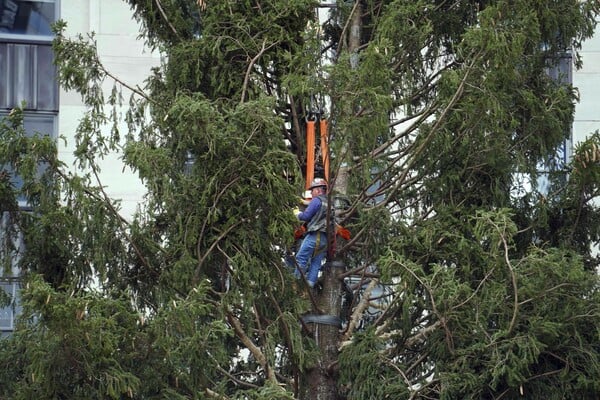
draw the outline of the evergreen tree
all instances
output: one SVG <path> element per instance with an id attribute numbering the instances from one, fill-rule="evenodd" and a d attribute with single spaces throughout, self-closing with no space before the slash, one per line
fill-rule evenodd
<path id="1" fill-rule="evenodd" d="M 600 136 L 596 133 L 576 148 L 572 165 L 556 170 L 546 167 L 570 131 L 577 89 L 551 79 L 547 72 L 564 52 L 570 50 L 578 67 L 581 42 L 592 35 L 599 6 L 596 1 L 504 0 L 474 1 L 409 0 L 337 2 L 324 22 L 317 19 L 314 10 L 325 6 L 310 0 L 211 1 L 173 0 L 127 0 L 148 44 L 165 55 L 164 62 L 126 102 L 120 91 L 128 85 L 116 79 L 112 94 L 101 93 L 102 82 L 115 79 L 98 58 L 93 37 L 66 38 L 64 22 L 57 23 L 54 45 L 61 87 L 79 92 L 89 109 L 75 133 L 77 170 L 71 170 L 58 159 L 55 143 L 46 136 L 26 137 L 22 110 L 16 109 L 0 124 L 0 162 L 22 177 L 24 185 L 16 191 L 6 174 L 1 175 L 1 202 L 9 231 L 3 236 L 4 262 L 17 256 L 24 275 L 23 310 L 17 331 L 1 343 L 0 397 L 10 399 L 389 399 L 520 398 L 593 399 L 600 393 L 600 305 L 595 248 L 600 235 L 599 210 L 593 201 L 600 191 Z M 350 241 L 337 240 L 323 271 L 322 287 L 305 295 L 284 261 L 296 222 L 291 212 L 303 187 L 306 121 L 316 113 L 329 119 L 331 198 L 348 200 L 338 217 L 352 233 Z M 148 190 L 140 210 L 130 221 L 119 214 L 119 201 L 108 197 L 98 176 L 98 160 L 115 150 L 138 175 Z M 117 109 L 126 106 L 127 133 L 119 130 Z M 18 212 L 16 196 L 26 196 L 33 212 Z M 23 237 L 26 251 L 15 254 L 13 236 Z M 547 193 L 536 189 L 541 176 L 552 182 Z"/>

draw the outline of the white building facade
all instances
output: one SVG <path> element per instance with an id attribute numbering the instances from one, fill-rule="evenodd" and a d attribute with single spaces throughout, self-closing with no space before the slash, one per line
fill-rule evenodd
<path id="1" fill-rule="evenodd" d="M 580 53 L 583 61 L 583 67 L 579 70 L 573 70 L 573 84 L 578 90 L 580 94 L 580 101 L 576 108 L 575 118 L 573 125 L 573 142 L 576 143 L 584 140 L 591 133 L 600 129 L 600 114 L 599 110 L 600 100 L 600 91 L 597 90 L 600 83 L 600 31 L 598 28 L 594 37 L 585 42 Z"/>

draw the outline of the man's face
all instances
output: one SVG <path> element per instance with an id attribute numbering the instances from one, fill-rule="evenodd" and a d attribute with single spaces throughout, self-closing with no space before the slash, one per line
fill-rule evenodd
<path id="1" fill-rule="evenodd" d="M 311 196 L 314 197 L 315 197 L 322 193 L 322 188 L 320 187 L 316 187 L 311 189 Z"/>

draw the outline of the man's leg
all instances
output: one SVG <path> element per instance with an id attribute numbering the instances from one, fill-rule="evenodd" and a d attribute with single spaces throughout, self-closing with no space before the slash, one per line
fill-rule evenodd
<path id="1" fill-rule="evenodd" d="M 320 237 L 318 241 L 318 247 L 314 253 L 311 259 L 310 263 L 310 267 L 306 276 L 307 282 L 311 288 L 316 282 L 318 278 L 318 274 L 320 270 L 322 262 L 326 254 L 327 238 L 325 233 L 319 232 Z M 317 246 L 316 240 L 313 249 Z"/>
<path id="2" fill-rule="evenodd" d="M 309 263 L 313 254 L 316 243 L 316 234 L 313 232 L 307 234 L 302 242 L 298 251 L 296 254 L 296 263 L 295 276 L 299 278 L 303 275 L 307 276 L 306 275 Z"/>

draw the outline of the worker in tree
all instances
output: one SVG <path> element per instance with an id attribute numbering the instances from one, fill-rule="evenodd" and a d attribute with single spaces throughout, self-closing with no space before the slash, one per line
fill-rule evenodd
<path id="1" fill-rule="evenodd" d="M 326 254 L 327 242 L 327 223 L 326 225 L 328 203 L 326 195 L 327 187 L 327 182 L 321 178 L 315 178 L 309 187 L 312 197 L 306 209 L 302 212 L 297 208 L 293 210 L 298 219 L 305 222 L 306 226 L 306 232 L 299 249 L 296 254 L 296 267 L 295 274 L 298 278 L 304 276 L 308 284 L 311 288 L 315 285 L 322 262 Z"/>

